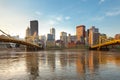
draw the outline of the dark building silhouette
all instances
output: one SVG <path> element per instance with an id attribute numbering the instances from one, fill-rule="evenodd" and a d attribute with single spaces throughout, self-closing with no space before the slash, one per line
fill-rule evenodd
<path id="1" fill-rule="evenodd" d="M 38 21 L 37 20 L 34 20 L 30 21 L 30 30 L 32 36 L 36 31 L 36 35 L 38 35 Z"/>
<path id="2" fill-rule="evenodd" d="M 55 28 L 51 28 L 50 30 L 50 34 L 54 35 L 53 36 L 53 40 L 55 41 Z"/>

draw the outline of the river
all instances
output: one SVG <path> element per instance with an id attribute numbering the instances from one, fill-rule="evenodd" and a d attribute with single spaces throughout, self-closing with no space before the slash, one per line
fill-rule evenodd
<path id="1" fill-rule="evenodd" d="M 48 51 L 30 52 L 20 52 L 12 50 L 8 51 L 0 51 L 0 80 L 119 80 L 120 78 L 120 52 L 114 51 L 96 51 L 78 50 L 58 50 Z"/>

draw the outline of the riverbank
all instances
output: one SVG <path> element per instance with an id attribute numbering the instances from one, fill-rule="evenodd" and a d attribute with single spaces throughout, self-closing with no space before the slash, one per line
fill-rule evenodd
<path id="1" fill-rule="evenodd" d="M 75 51 L 78 50 L 76 51 L 83 50 L 89 50 L 89 48 L 87 47 L 80 47 L 82 48 L 78 47 L 80 48 L 46 48 L 42 50 L 39 51 L 48 51 L 61 50 L 67 51 L 67 50 L 71 51 Z M 18 52 L 25 51 L 25 49 L 21 48 L 0 48 L 0 51 L 14 51 Z M 111 52 L 118 51 L 116 52 L 120 51 L 120 49 L 113 49 L 111 47 L 109 51 L 113 51 Z"/>
<path id="2" fill-rule="evenodd" d="M 57 47 L 56 49 L 56 47 L 52 48 L 45 48 L 44 50 L 48 51 L 49 50 L 89 50 L 89 48 L 85 46 L 81 46 L 83 47 L 78 47 L 68 48 L 64 47 L 60 48 Z"/>
<path id="3" fill-rule="evenodd" d="M 0 51 L 13 51 L 11 50 L 18 51 L 25 51 L 25 49 L 21 48 L 0 48 Z"/>

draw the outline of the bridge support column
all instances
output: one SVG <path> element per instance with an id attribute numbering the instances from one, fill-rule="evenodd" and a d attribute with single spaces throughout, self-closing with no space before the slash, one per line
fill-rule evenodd
<path id="1" fill-rule="evenodd" d="M 109 51 L 109 49 L 106 45 L 105 47 L 98 47 L 97 50 L 104 51 Z"/>
<path id="2" fill-rule="evenodd" d="M 35 47 L 26 46 L 26 51 L 35 51 L 34 48 Z"/>
<path id="3" fill-rule="evenodd" d="M 29 51 L 37 51 L 42 49 L 40 48 L 32 47 L 30 46 L 26 46 L 26 49 L 24 50 Z"/>

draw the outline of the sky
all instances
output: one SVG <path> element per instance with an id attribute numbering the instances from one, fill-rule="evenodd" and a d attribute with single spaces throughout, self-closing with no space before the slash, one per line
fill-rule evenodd
<path id="1" fill-rule="evenodd" d="M 45 35 L 49 33 L 50 33 L 50 28 L 52 28 L 52 27 L 56 29 L 56 39 L 59 39 L 60 33 L 61 32 L 63 31 L 68 33 L 69 34 L 75 35 L 76 33 L 76 26 L 80 25 L 84 25 L 86 26 L 86 30 L 90 28 L 92 26 L 96 26 L 94 27 L 99 28 L 99 32 L 107 34 L 109 36 L 114 37 L 114 35 L 120 33 L 120 0 L 0 0 L 0 29 L 13 36 L 18 35 L 22 38 L 26 37 L 25 36 L 25 31 L 30 25 L 30 21 L 33 20 L 38 20 L 39 22 L 39 35 Z"/>

